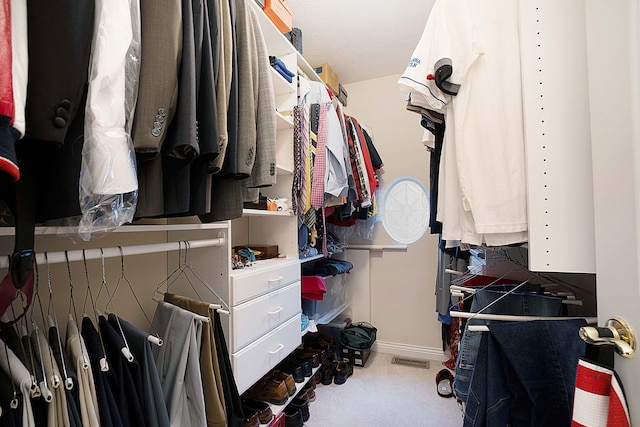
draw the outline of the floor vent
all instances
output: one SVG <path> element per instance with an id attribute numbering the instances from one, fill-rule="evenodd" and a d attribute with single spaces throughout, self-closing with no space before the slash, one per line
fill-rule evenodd
<path id="1" fill-rule="evenodd" d="M 425 369 L 429 369 L 430 365 L 429 360 L 418 360 L 394 356 L 391 363 L 401 365 L 415 367 Z"/>

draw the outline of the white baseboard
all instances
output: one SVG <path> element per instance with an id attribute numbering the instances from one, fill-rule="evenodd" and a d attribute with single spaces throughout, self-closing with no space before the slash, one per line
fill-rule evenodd
<path id="1" fill-rule="evenodd" d="M 371 350 L 376 352 L 417 359 L 440 361 L 445 361 L 449 359 L 449 354 L 442 351 L 442 349 L 395 343 L 379 341 L 376 341 Z"/>

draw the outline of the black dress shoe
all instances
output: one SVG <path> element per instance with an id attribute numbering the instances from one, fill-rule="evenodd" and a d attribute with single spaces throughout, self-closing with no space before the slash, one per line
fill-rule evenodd
<path id="1" fill-rule="evenodd" d="M 308 401 L 300 398 L 294 398 L 290 403 L 289 405 L 295 407 L 299 409 L 302 415 L 303 422 L 307 422 L 310 417 L 309 406 Z"/>
<path id="2" fill-rule="evenodd" d="M 351 363 L 342 361 L 337 363 L 335 367 L 334 374 L 334 384 L 344 384 L 348 378 L 353 374 L 353 368 Z"/>
<path id="3" fill-rule="evenodd" d="M 329 362 L 322 365 L 322 366 L 319 372 L 321 372 L 321 383 L 324 385 L 329 385 L 333 382 L 334 370 L 334 366 L 333 362 Z"/>
<path id="4" fill-rule="evenodd" d="M 305 377 L 311 377 L 313 374 L 313 368 L 312 361 L 310 360 L 299 360 L 298 363 L 300 363 L 303 369 L 303 373 Z"/>
<path id="5" fill-rule="evenodd" d="M 303 427 L 304 423 L 302 413 L 299 408 L 290 405 L 285 408 L 284 412 L 285 416 L 285 427 Z"/>
<path id="6" fill-rule="evenodd" d="M 286 363 L 279 366 L 280 370 L 293 376 L 294 382 L 298 383 L 302 383 L 305 379 L 304 370 L 302 364 L 292 360 L 287 360 Z"/>

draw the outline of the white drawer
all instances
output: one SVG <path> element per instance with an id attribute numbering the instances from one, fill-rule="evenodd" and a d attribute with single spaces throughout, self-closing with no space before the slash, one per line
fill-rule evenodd
<path id="1" fill-rule="evenodd" d="M 253 384 L 270 370 L 272 369 L 296 348 L 301 344 L 300 315 L 298 314 L 271 332 L 239 351 L 231 355 L 232 366 L 239 393 L 243 393 Z"/>
<path id="2" fill-rule="evenodd" d="M 239 305 L 232 308 L 232 351 L 237 351 L 262 335 L 280 325 L 296 314 L 301 312 L 301 293 L 300 282 L 298 281 L 292 284 Z"/>
<path id="3" fill-rule="evenodd" d="M 289 284 L 300 280 L 301 275 L 299 259 L 273 259 L 256 263 L 252 268 L 232 271 L 230 276 L 231 280 L 230 301 L 230 305 L 234 306 L 246 301 L 257 296 L 265 294 L 271 291 L 285 286 Z"/>

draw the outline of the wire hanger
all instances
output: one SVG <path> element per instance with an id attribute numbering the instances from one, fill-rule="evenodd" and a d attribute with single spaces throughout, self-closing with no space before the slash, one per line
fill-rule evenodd
<path id="1" fill-rule="evenodd" d="M 95 318 L 95 323 L 103 356 L 99 362 L 100 368 L 103 373 L 109 371 L 109 366 L 107 358 L 107 353 L 105 347 L 103 338 L 99 326 L 99 322 L 98 317 L 100 314 L 96 307 L 95 301 L 92 294 L 89 277 L 85 251 L 86 250 L 82 249 L 82 253 L 85 273 L 86 281 L 86 287 L 85 296 L 83 304 L 83 317 L 89 317 L 86 311 L 86 307 L 88 299 L 90 299 L 94 314 Z"/>
<path id="2" fill-rule="evenodd" d="M 49 295 L 49 299 L 47 311 L 49 327 L 54 326 L 56 330 L 56 344 L 61 355 L 64 354 L 64 351 L 60 337 L 60 330 L 57 317 L 57 314 L 55 310 L 54 300 L 51 283 L 51 275 L 48 254 L 46 251 L 44 255 L 47 271 L 47 283 Z M 73 390 L 73 379 L 69 377 L 66 366 L 66 361 L 64 357 L 61 358 L 63 381 L 67 390 Z M 53 311 L 53 318 L 51 314 Z"/>
<path id="3" fill-rule="evenodd" d="M 145 318 L 150 328 L 154 335 L 148 335 L 147 337 L 148 341 L 158 346 L 162 346 L 164 342 L 157 331 L 156 331 L 150 318 L 140 301 L 135 291 L 128 278 L 126 277 L 124 263 L 124 253 L 122 247 L 118 246 L 120 252 L 121 268 L 121 276 L 118 280 L 115 288 L 113 292 L 109 297 L 108 305 L 114 306 L 112 301 L 117 292 L 121 282 L 126 283 L 138 306 Z M 127 349 L 130 349 L 123 329 L 121 325 L 119 317 L 114 309 L 115 318 L 120 334 L 123 339 Z M 103 285 L 107 291 L 104 266 L 104 258 L 102 258 Z M 130 357 L 128 361 L 133 361 L 133 356 Z"/>
<path id="4" fill-rule="evenodd" d="M 122 247 L 118 246 L 120 252 L 121 266 L 121 275 L 116 282 L 116 284 L 113 293 L 109 294 L 108 285 L 107 287 L 104 259 L 104 254 L 102 248 L 101 250 L 102 282 L 100 290 L 104 288 L 108 298 L 106 305 L 107 311 L 110 306 L 114 315 L 118 330 L 124 342 L 124 346 L 120 351 L 129 362 L 134 362 L 134 357 L 131 351 L 127 340 L 121 325 L 119 317 L 113 303 L 113 298 L 117 291 L 122 281 L 126 283 L 132 291 L 135 299 L 148 321 L 148 317 L 142 308 L 128 279 L 125 274 L 124 265 L 124 256 Z"/>
<path id="5" fill-rule="evenodd" d="M 35 304 L 32 304 L 29 320 L 32 328 L 29 333 L 29 337 L 32 347 L 35 347 L 36 359 L 39 363 L 42 379 L 40 383 L 40 387 L 43 397 L 48 404 L 53 400 L 53 395 L 50 388 L 44 360 L 45 355 L 43 349 L 40 339 L 40 333 L 38 325 L 36 321 L 35 312 Z M 35 270 L 34 297 L 33 302 L 39 302 L 42 308 L 39 293 L 39 273 L 37 263 L 36 261 L 34 265 Z"/>
<path id="6" fill-rule="evenodd" d="M 210 308 L 216 310 L 220 313 L 230 315 L 230 307 L 224 300 L 197 272 L 191 263 L 190 250 L 190 243 L 187 241 L 179 241 L 178 264 L 177 268 L 155 287 L 153 300 L 157 302 L 162 301 L 160 290 L 162 286 L 166 285 L 165 292 L 169 292 L 171 286 L 182 277 L 184 278 L 200 301 L 206 301 L 201 296 L 194 283 L 199 284 L 207 290 L 219 300 L 220 304 L 210 304 Z M 184 261 L 182 255 L 182 244 L 184 244 Z"/>
<path id="7" fill-rule="evenodd" d="M 68 255 L 68 251 L 64 251 L 69 280 L 69 300 L 68 309 L 69 317 L 74 319 L 78 326 L 77 309 L 76 311 L 75 301 L 73 293 L 74 290 L 72 274 Z"/>

